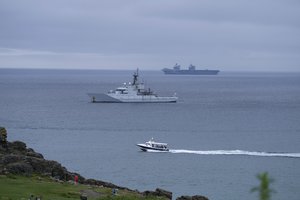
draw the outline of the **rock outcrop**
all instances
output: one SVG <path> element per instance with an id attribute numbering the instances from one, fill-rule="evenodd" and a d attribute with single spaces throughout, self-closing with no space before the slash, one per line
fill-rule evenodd
<path id="1" fill-rule="evenodd" d="M 8 142 L 4 145 L 0 145 L 0 173 L 5 174 L 9 173 L 16 174 L 30 175 L 34 173 L 51 176 L 57 179 L 66 181 L 73 180 L 76 175 L 79 177 L 79 181 L 84 182 L 84 178 L 78 174 L 70 172 L 58 162 L 49 160 L 45 160 L 42 154 L 36 152 L 30 148 L 26 148 L 26 144 L 20 141 L 13 142 Z"/>
<path id="2" fill-rule="evenodd" d="M 145 196 L 150 196 L 148 195 L 157 196 L 161 196 L 166 197 L 166 198 L 171 200 L 172 198 L 172 192 L 167 191 L 159 188 L 158 188 L 154 191 L 144 191 L 142 194 Z"/>
<path id="3" fill-rule="evenodd" d="M 0 144 L 0 174 L 8 174 L 8 173 L 24 175 L 30 175 L 34 173 L 43 175 L 50 176 L 58 180 L 65 181 L 74 181 L 76 175 L 78 178 L 78 183 L 85 184 L 101 186 L 111 188 L 125 189 L 130 190 L 130 189 L 123 187 L 118 186 L 111 183 L 106 182 L 98 180 L 90 179 L 86 179 L 81 175 L 76 173 L 70 172 L 58 162 L 44 159 L 43 155 L 34 151 L 34 150 L 30 148 L 26 148 L 26 144 L 20 141 L 13 142 L 7 142 L 4 146 Z"/>
<path id="4" fill-rule="evenodd" d="M 0 127 L 0 146 L 6 146 L 7 140 L 7 132 L 5 128 L 4 127 Z"/>
<path id="5" fill-rule="evenodd" d="M 182 196 L 177 198 L 176 200 L 209 200 L 207 197 L 198 195 L 194 195 L 196 196 Z"/>

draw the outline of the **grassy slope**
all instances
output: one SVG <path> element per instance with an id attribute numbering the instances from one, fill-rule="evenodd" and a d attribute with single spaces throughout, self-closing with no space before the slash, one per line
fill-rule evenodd
<path id="1" fill-rule="evenodd" d="M 0 199 L 11 199 L 13 200 L 18 199 L 22 199 L 26 200 L 29 199 L 30 195 L 34 195 L 34 197 L 42 197 L 43 200 L 49 199 L 64 200 L 80 199 L 80 195 L 81 191 L 93 191 L 99 193 L 98 197 L 88 197 L 88 199 L 133 199 L 145 199 L 149 200 L 156 199 L 162 199 L 164 198 L 153 197 L 149 197 L 145 198 L 136 193 L 125 191 L 118 191 L 118 196 L 111 196 L 111 188 L 95 187 L 84 185 L 74 185 L 66 182 L 62 183 L 56 182 L 47 177 L 32 176 L 30 177 L 18 176 L 10 175 L 8 176 L 0 175 Z"/>

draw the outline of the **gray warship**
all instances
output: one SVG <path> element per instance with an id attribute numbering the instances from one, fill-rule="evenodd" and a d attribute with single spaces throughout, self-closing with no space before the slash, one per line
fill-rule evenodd
<path id="1" fill-rule="evenodd" d="M 175 75 L 216 75 L 221 71 L 217 70 L 208 70 L 210 69 L 197 70 L 195 66 L 191 64 L 188 68 L 189 69 L 183 69 L 185 70 L 180 69 L 180 65 L 176 63 L 173 69 L 165 68 L 161 70 L 166 74 Z"/>
<path id="2" fill-rule="evenodd" d="M 178 98 L 175 93 L 173 96 L 159 96 L 149 89 L 146 89 L 144 83 L 139 81 L 139 75 L 138 68 L 137 70 L 133 75 L 133 82 L 131 83 L 124 83 L 124 85 L 119 87 L 114 90 L 112 90 L 107 93 L 88 93 L 88 97 L 89 95 L 93 103 L 97 102 L 118 103 L 176 103 Z"/>

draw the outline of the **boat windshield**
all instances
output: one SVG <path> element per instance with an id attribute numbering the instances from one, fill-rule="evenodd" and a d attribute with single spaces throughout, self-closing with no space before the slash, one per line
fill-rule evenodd
<path id="1" fill-rule="evenodd" d="M 166 146 L 161 144 L 155 144 L 155 147 L 158 148 L 166 148 Z"/>
<path id="2" fill-rule="evenodd" d="M 159 148 L 163 149 L 167 148 L 167 145 L 162 143 L 156 143 L 150 142 L 146 142 L 146 145 L 154 148 Z"/>

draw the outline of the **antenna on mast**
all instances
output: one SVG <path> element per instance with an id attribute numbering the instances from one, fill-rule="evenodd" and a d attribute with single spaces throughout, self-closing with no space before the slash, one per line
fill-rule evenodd
<path id="1" fill-rule="evenodd" d="M 133 85 L 137 84 L 138 80 L 138 71 L 139 71 L 137 67 L 137 71 L 133 74 Z"/>

